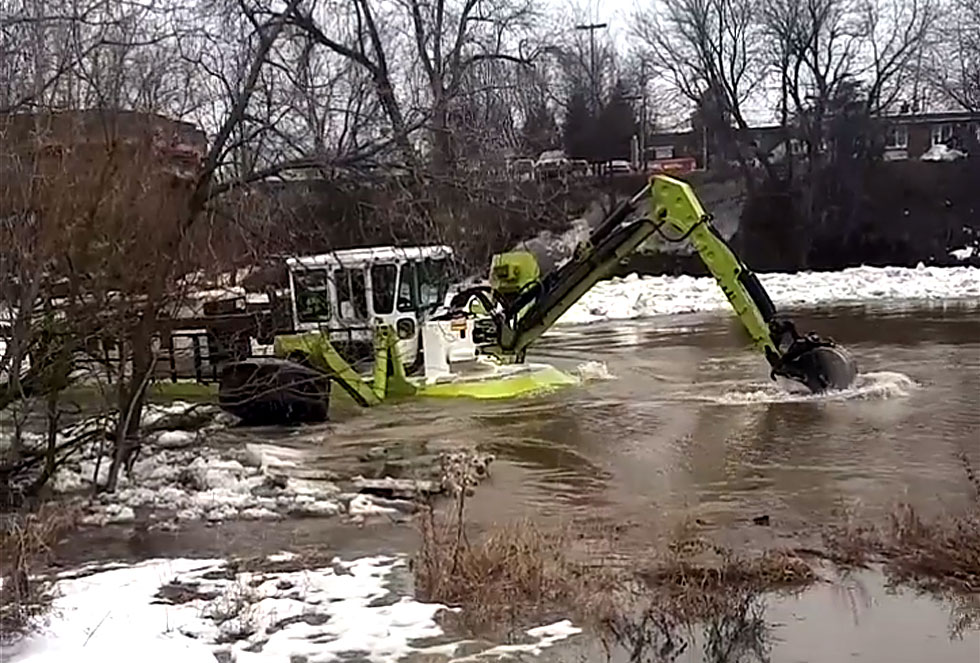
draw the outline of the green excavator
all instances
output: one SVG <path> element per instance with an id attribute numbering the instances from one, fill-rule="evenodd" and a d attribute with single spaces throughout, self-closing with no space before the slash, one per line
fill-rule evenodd
<path id="1" fill-rule="evenodd" d="M 740 260 L 714 226 L 689 184 L 668 175 L 655 175 L 643 189 L 617 207 L 576 248 L 570 259 L 544 275 L 532 253 L 517 251 L 494 256 L 487 284 L 464 289 L 420 325 L 422 362 L 398 356 L 398 337 L 388 325 L 379 325 L 375 340 L 375 366 L 367 378 L 361 376 L 332 348 L 325 332 L 285 335 L 276 338 L 276 354 L 289 370 L 277 371 L 266 362 L 262 371 L 251 370 L 245 365 L 231 366 L 222 375 L 222 402 L 238 405 L 228 409 L 240 415 L 274 399 L 272 411 L 292 413 L 282 375 L 290 375 L 286 382 L 339 383 L 360 405 L 375 405 L 391 395 L 464 396 L 483 398 L 510 397 L 575 383 L 574 379 L 547 365 L 526 362 L 527 351 L 561 316 L 598 282 L 610 276 L 618 264 L 654 236 L 671 243 L 690 242 L 723 291 L 754 345 L 769 363 L 771 379 L 788 378 L 816 393 L 851 387 L 857 375 L 856 364 L 847 351 L 832 340 L 812 333 L 800 334 L 790 319 L 780 315 L 755 274 Z M 277 373 L 275 389 L 251 383 L 249 376 Z M 407 375 L 406 366 L 417 368 L 421 362 L 425 366 L 419 375 Z M 308 390 L 302 394 L 306 402 L 322 397 Z"/>
<path id="2" fill-rule="evenodd" d="M 616 266 L 655 234 L 668 243 L 690 242 L 721 288 L 752 341 L 770 364 L 772 377 L 782 376 L 804 384 L 813 392 L 848 388 L 857 375 L 855 362 L 844 349 L 831 340 L 812 334 L 800 335 L 791 320 L 780 315 L 755 274 L 736 255 L 713 225 L 689 184 L 666 175 L 657 175 L 639 192 L 616 208 L 576 249 L 572 259 L 541 279 L 533 255 L 521 252 L 497 255 L 492 262 L 490 285 L 466 290 L 455 297 L 452 308 L 458 311 L 464 302 L 475 297 L 489 314 L 476 327 L 476 342 L 481 352 L 505 362 L 523 362 L 528 348 L 595 284 L 610 275 Z"/>

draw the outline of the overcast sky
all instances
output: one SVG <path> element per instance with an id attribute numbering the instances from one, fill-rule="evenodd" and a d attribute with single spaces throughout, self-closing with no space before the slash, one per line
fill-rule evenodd
<path id="1" fill-rule="evenodd" d="M 627 34 L 631 15 L 637 7 L 645 5 L 649 0 L 637 2 L 637 0 L 550 0 L 559 11 L 569 10 L 571 14 L 577 17 L 581 15 L 582 19 L 597 23 L 609 23 L 609 33 L 622 49 L 628 46 Z"/>

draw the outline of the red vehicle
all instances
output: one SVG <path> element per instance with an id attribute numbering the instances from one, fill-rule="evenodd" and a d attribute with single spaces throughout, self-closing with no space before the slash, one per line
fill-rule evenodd
<path id="1" fill-rule="evenodd" d="M 662 159 L 653 161 L 650 165 L 650 169 L 651 173 L 675 174 L 674 175 L 690 173 L 697 169 L 696 159 L 692 157 L 680 157 L 678 158 Z"/>

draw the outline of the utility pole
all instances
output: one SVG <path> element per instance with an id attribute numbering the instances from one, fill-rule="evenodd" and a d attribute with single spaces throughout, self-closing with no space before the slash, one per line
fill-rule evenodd
<path id="1" fill-rule="evenodd" d="M 647 140 L 647 122 L 648 124 L 646 62 L 646 58 L 642 57 L 640 62 L 641 76 L 641 95 L 640 128 L 640 158 L 642 171 L 645 175 L 648 171 Z"/>
<path id="2" fill-rule="evenodd" d="M 630 160 L 634 168 L 646 171 L 645 158 L 643 154 L 645 147 L 645 142 L 643 134 L 644 128 L 643 114 L 646 110 L 642 105 L 638 125 L 638 132 L 633 134 L 631 138 Z M 634 94 L 623 98 L 624 101 L 632 102 L 639 101 L 645 103 L 644 96 Z"/>
<path id="3" fill-rule="evenodd" d="M 597 77 L 597 66 L 595 50 L 595 31 L 607 27 L 608 23 L 592 23 L 588 24 L 575 25 L 575 29 L 580 30 L 586 30 L 589 32 L 590 44 L 590 75 L 592 84 L 593 100 L 595 104 L 595 109 L 598 110 L 599 105 L 599 89 Z"/>

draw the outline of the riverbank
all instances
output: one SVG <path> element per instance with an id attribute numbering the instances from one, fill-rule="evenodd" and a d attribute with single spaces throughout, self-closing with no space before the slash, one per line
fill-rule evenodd
<path id="1" fill-rule="evenodd" d="M 49 663 L 66 660 L 108 663 L 127 660 L 150 645 L 149 661 L 172 661 L 176 657 L 198 663 L 265 663 L 343 660 L 433 662 L 468 661 L 589 660 L 603 650 L 620 657 L 648 656 L 711 661 L 766 661 L 774 646 L 786 650 L 786 632 L 796 634 L 788 643 L 799 652 L 802 633 L 826 632 L 828 623 L 837 623 L 844 640 L 807 651 L 808 661 L 820 662 L 867 651 L 856 643 L 869 640 L 869 627 L 856 628 L 853 619 L 873 623 L 915 616 L 895 638 L 909 650 L 883 647 L 893 661 L 910 661 L 926 650 L 949 663 L 974 661 L 980 632 L 980 577 L 968 551 L 980 549 L 980 511 L 930 523 L 896 513 L 900 529 L 882 529 L 878 548 L 865 530 L 842 539 L 824 538 L 825 547 L 736 552 L 701 535 L 695 523 L 681 531 L 655 556 L 631 561 L 629 568 L 615 563 L 615 531 L 542 530 L 527 521 L 457 538 L 457 508 L 422 523 L 422 548 L 416 552 L 344 557 L 320 546 L 259 556 L 227 558 L 156 558 L 133 563 L 88 564 L 51 575 L 49 612 L 28 635 L 4 642 L 5 660 L 20 663 Z M 910 575 L 903 561 L 915 557 L 917 572 Z M 839 612 L 852 623 L 834 621 Z M 908 536 L 914 519 L 915 544 Z"/>

